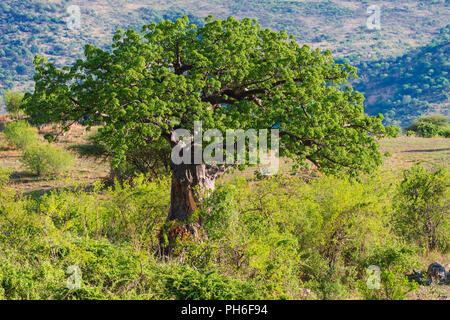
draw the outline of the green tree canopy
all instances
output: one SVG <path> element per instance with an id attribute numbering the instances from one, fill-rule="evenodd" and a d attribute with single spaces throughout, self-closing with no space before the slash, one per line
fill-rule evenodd
<path id="1" fill-rule="evenodd" d="M 191 24 L 186 16 L 173 22 L 165 21 L 144 26 L 141 34 L 132 30 L 124 32 L 120 30 L 114 35 L 111 52 L 85 45 L 85 59 L 79 60 L 72 66 L 59 69 L 38 55 L 35 59 L 35 91 L 26 95 L 28 113 L 38 122 L 56 121 L 68 124 L 84 117 L 89 125 L 102 124 L 103 137 L 115 151 L 116 157 L 120 159 L 128 148 L 147 145 L 162 137 L 172 144 L 171 135 L 178 128 L 193 130 L 193 121 L 202 120 L 204 129 L 215 128 L 223 132 L 227 129 L 268 129 L 276 127 L 280 129 L 280 155 L 294 158 L 300 165 L 310 161 L 325 172 L 346 172 L 353 174 L 362 171 L 370 171 L 382 162 L 376 138 L 388 133 L 382 124 L 382 116 L 370 117 L 363 112 L 363 95 L 353 90 L 347 83 L 348 77 L 356 77 L 356 70 L 353 66 L 334 63 L 330 51 L 311 50 L 307 45 L 301 46 L 284 31 L 278 33 L 261 27 L 256 20 L 247 18 L 239 21 L 232 17 L 225 20 L 215 20 L 210 15 L 201 28 Z M 187 189 L 201 182 L 196 178 L 190 180 L 184 175 L 176 175 Z M 205 175 L 217 175 L 219 171 L 211 170 Z M 172 197 L 181 190 L 172 188 Z M 172 173 L 177 170 L 173 164 Z"/>

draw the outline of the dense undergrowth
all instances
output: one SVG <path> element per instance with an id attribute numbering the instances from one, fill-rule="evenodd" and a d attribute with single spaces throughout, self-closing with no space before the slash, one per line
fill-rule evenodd
<path id="1" fill-rule="evenodd" d="M 401 299 L 418 286 L 406 280 L 405 274 L 413 268 L 426 269 L 418 257 L 431 250 L 447 253 L 449 237 L 448 196 L 449 175 L 443 170 L 432 173 L 415 167 L 402 178 L 383 172 L 356 182 L 334 177 L 321 177 L 313 181 L 288 176 L 252 181 L 237 178 L 232 182 L 221 185 L 208 199 L 198 213 L 205 235 L 200 239 L 181 238 L 171 258 L 159 256 L 159 233 L 165 222 L 169 204 L 169 179 L 163 178 L 149 182 L 141 176 L 132 182 L 106 187 L 97 182 L 89 191 L 79 188 L 55 191 L 35 199 L 21 195 L 8 187 L 8 172 L 1 172 L 0 180 L 0 298 L 7 299 L 303 299 L 340 299 L 344 298 Z M 422 209 L 429 213 L 437 231 L 434 243 L 429 242 L 427 231 L 415 212 Z M 369 265 L 377 265 L 381 270 L 381 289 L 368 289 L 366 270 Z M 73 274 L 66 273 L 71 265 L 81 269 L 81 288 L 69 286 Z M 413 193 L 431 181 L 435 182 L 431 210 L 426 194 Z M 411 192 L 418 196 L 413 199 L 407 197 Z M 420 237 L 414 237 L 415 227 Z"/>

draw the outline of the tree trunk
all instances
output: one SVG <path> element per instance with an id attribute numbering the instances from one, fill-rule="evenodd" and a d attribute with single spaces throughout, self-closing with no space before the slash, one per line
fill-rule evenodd
<path id="1" fill-rule="evenodd" d="M 199 237 L 199 225 L 197 221 L 191 221 L 192 214 L 197 210 L 202 197 L 214 190 L 217 177 L 223 174 L 224 170 L 220 167 L 203 164 L 184 164 L 176 165 L 172 163 L 171 166 L 172 175 L 171 196 L 171 200 L 168 218 L 169 223 L 163 232 L 167 236 L 160 239 L 162 251 L 166 254 L 170 252 L 175 244 L 177 237 L 182 239 L 189 236 Z"/>
<path id="2" fill-rule="evenodd" d="M 192 214 L 196 211 L 200 200 L 203 194 L 214 190 L 216 177 L 215 170 L 210 166 L 203 164 L 199 165 L 191 164 L 190 165 L 183 164 L 179 165 L 171 165 L 172 174 L 171 201 L 168 220 L 178 220 L 176 221 L 187 223 Z"/>

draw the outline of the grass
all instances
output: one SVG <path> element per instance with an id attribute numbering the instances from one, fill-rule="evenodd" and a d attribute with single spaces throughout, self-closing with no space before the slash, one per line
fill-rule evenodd
<path id="1" fill-rule="evenodd" d="M 410 167 L 416 163 L 420 162 L 425 166 L 430 168 L 436 166 L 441 166 L 446 167 L 450 166 L 450 139 L 446 138 L 429 138 L 407 137 L 403 136 L 393 139 L 385 139 L 380 142 L 382 152 L 388 152 L 393 153 L 391 157 L 385 159 L 384 166 L 396 170 Z"/>
<path id="2" fill-rule="evenodd" d="M 73 126 L 71 130 L 64 136 L 60 138 L 56 144 L 71 152 L 76 158 L 76 162 L 72 170 L 68 173 L 57 179 L 42 178 L 32 174 L 20 163 L 21 152 L 8 145 L 5 140 L 4 135 L 0 133 L 0 167 L 11 170 L 11 187 L 26 194 L 37 196 L 54 189 L 68 187 L 88 186 L 97 180 L 107 178 L 109 171 L 109 164 L 103 161 L 98 160 L 94 157 L 87 157 L 81 156 L 75 151 L 77 146 L 87 144 L 89 135 L 82 126 Z M 44 134 L 52 130 L 49 126 L 41 128 L 39 132 L 42 140 Z"/>

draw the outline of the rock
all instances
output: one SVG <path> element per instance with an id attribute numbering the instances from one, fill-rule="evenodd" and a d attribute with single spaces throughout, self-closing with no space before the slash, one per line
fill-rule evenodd
<path id="1" fill-rule="evenodd" d="M 446 280 L 446 271 L 444 267 L 440 264 L 436 262 L 434 262 L 428 266 L 428 274 L 430 277 L 432 281 L 437 281 L 435 282 L 439 283 Z"/>
<path id="2" fill-rule="evenodd" d="M 423 284 L 424 280 L 422 275 L 420 271 L 414 269 L 412 274 L 408 275 L 407 276 L 408 280 L 410 281 L 414 281 L 420 284 Z"/>

